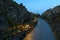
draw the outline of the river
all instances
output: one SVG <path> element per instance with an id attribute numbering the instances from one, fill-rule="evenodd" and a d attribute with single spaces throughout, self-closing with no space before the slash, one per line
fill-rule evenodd
<path id="1" fill-rule="evenodd" d="M 33 31 L 28 34 L 24 39 L 25 40 L 55 40 L 55 38 L 50 27 L 48 23 L 41 19 L 39 19 L 37 24 L 35 28 L 34 27 Z"/>

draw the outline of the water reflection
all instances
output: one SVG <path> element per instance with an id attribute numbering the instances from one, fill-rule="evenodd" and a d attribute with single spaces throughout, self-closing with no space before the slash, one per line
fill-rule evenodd
<path id="1" fill-rule="evenodd" d="M 24 40 L 55 40 L 55 39 L 50 27 L 44 20 L 40 19 L 39 18 L 38 23 L 34 30 L 29 34 L 28 34 Z"/>

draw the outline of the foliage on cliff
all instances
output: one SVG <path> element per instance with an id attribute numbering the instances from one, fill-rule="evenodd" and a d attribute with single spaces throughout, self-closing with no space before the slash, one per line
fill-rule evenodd
<path id="1" fill-rule="evenodd" d="M 25 6 L 23 6 L 22 2 L 21 4 L 17 4 L 16 2 L 13 1 L 13 0 L 0 0 L 0 40 L 10 40 L 11 38 L 12 40 L 17 40 L 17 39 L 20 39 L 21 40 L 22 38 L 24 38 L 25 35 L 26 35 L 27 32 L 29 31 L 30 32 L 35 26 L 36 25 L 37 21 L 34 21 L 34 20 L 37 20 L 35 19 L 36 16 L 34 16 L 34 14 L 28 11 L 25 7 Z M 29 27 L 26 28 L 25 25 L 29 25 Z M 24 30 L 25 28 L 26 30 Z M 18 27 L 18 26 L 20 26 Z M 19 28 L 20 27 L 20 29 Z M 23 28 L 21 29 L 21 28 Z M 29 28 L 30 28 L 30 29 Z M 23 30 L 22 30 L 23 29 Z M 28 29 L 28 30 L 27 29 Z"/>
<path id="2" fill-rule="evenodd" d="M 51 27 L 53 31 L 53 33 L 54 33 L 57 40 L 60 40 L 60 5 L 53 8 L 54 9 L 49 9 L 45 12 L 42 14 L 42 18 L 46 20 L 52 27 Z"/>

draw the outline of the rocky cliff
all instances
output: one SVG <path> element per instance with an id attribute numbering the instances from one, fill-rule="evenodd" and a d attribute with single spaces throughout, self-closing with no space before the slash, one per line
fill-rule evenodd
<path id="1" fill-rule="evenodd" d="M 35 27 L 37 20 L 36 22 L 36 18 L 33 13 L 29 12 L 25 7 L 25 5 L 24 7 L 22 3 L 20 4 L 18 4 L 12 0 L 0 0 L 0 40 L 19 40 L 17 39 L 22 40 L 28 31 L 29 32 Z M 35 21 L 34 22 L 34 20 L 35 20 Z M 27 27 L 28 26 L 30 27 Z"/>
<path id="2" fill-rule="evenodd" d="M 50 24 L 54 34 L 56 38 L 56 40 L 60 40 L 60 5 L 53 8 L 54 9 L 49 9 L 42 14 L 42 18 L 48 22 Z"/>

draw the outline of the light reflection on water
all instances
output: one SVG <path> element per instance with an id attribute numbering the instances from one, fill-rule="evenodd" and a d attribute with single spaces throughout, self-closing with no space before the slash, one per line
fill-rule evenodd
<path id="1" fill-rule="evenodd" d="M 38 24 L 37 25 L 32 32 L 27 35 L 24 40 L 55 40 L 55 39 L 50 27 L 44 20 L 40 19 L 39 21 L 38 19 Z"/>

